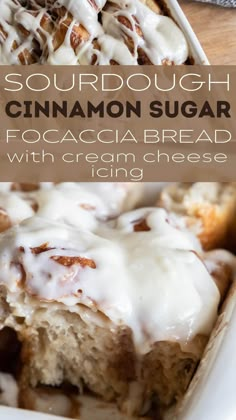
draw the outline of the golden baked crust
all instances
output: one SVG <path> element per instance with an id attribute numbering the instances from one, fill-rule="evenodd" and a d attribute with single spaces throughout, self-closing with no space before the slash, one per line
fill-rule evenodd
<path id="1" fill-rule="evenodd" d="M 217 248 L 226 248 L 229 244 L 229 233 L 234 223 L 235 212 L 236 208 L 236 192 L 235 185 L 231 184 L 217 183 L 179 183 L 173 184 L 164 188 L 158 201 L 157 205 L 163 207 L 170 213 L 176 217 L 176 222 L 181 226 L 187 228 L 195 234 L 200 240 L 204 249 L 209 250 Z"/>
<path id="2" fill-rule="evenodd" d="M 192 377 L 207 341 L 206 337 L 197 337 L 189 345 L 190 351 L 182 349 L 179 344 L 164 341 L 156 343 L 149 353 L 141 357 L 137 356 L 133 344 L 131 331 L 126 328 L 120 328 L 104 323 L 103 327 L 85 323 L 80 316 L 61 310 L 41 310 L 36 311 L 33 325 L 16 325 L 17 321 L 13 321 L 12 328 L 17 329 L 19 338 L 22 343 L 22 351 L 21 356 L 22 368 L 20 378 L 20 396 L 22 407 L 28 407 L 25 401 L 26 390 L 42 385 L 58 386 L 67 382 L 75 386 L 80 390 L 87 388 L 106 401 L 116 401 L 120 409 L 128 415 L 139 415 L 157 399 L 161 411 L 182 397 Z"/>

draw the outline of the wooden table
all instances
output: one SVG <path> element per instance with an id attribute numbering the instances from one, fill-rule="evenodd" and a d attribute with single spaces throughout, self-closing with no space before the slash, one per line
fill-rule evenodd
<path id="1" fill-rule="evenodd" d="M 179 0 L 180 5 L 188 19 L 201 43 L 202 46 L 211 64 L 236 64 L 236 9 L 226 9 L 211 5 L 200 3 L 191 2 L 190 0 Z"/>

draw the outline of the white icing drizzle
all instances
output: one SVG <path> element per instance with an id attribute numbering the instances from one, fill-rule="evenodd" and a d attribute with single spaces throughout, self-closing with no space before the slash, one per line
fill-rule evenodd
<path id="1" fill-rule="evenodd" d="M 158 243 L 160 247 L 164 247 L 178 249 L 181 243 L 181 249 L 191 249 L 197 252 L 201 252 L 202 251 L 200 243 L 196 236 L 188 230 L 183 228 L 180 230 L 173 219 L 162 209 L 152 208 L 145 207 L 147 208 L 140 208 L 131 212 L 126 213 L 122 214 L 119 218 L 114 221 L 115 228 L 123 232 L 129 233 L 134 231 L 134 225 L 138 223 L 143 220 L 145 220 L 148 227 L 152 232 L 156 232 Z"/>
<path id="2" fill-rule="evenodd" d="M 30 196 L 38 205 L 37 215 L 41 217 L 70 225 L 85 230 L 92 232 L 96 230 L 100 222 L 117 217 L 121 212 L 132 209 L 137 203 L 142 193 L 142 185 L 129 183 L 67 183 L 59 183 L 53 187 L 48 189 L 44 189 L 31 193 Z"/>
<path id="3" fill-rule="evenodd" d="M 70 225 L 86 230 L 93 231 L 97 228 L 98 221 L 104 221 L 115 217 L 124 211 L 132 209 L 138 202 L 142 194 L 142 184 L 122 183 L 62 183 L 54 185 L 53 183 L 40 183 L 39 189 L 28 193 L 24 192 L 15 192 L 11 191 L 12 183 L 0 183 L 0 217 L 3 212 L 3 218 L 6 214 L 12 226 L 32 216 L 36 210 L 38 216 Z"/>
<path id="4" fill-rule="evenodd" d="M 84 202 L 82 197 L 79 195 L 77 190 L 77 197 L 73 194 L 73 190 L 69 189 L 64 191 L 55 188 L 51 190 L 43 190 L 36 193 L 34 195 L 39 208 L 37 212 L 37 215 L 44 218 L 60 222 L 83 229 L 94 231 L 97 225 L 97 220 L 93 212 L 86 208 L 80 207 L 86 205 L 86 201 Z"/>
<path id="5" fill-rule="evenodd" d="M 23 220 L 28 218 L 34 215 L 34 212 L 30 204 L 30 202 L 28 202 L 22 197 L 19 194 L 11 192 L 9 193 L 0 193 L 0 218 L 1 216 L 1 212 L 5 213 L 8 217 L 11 224 L 13 225 L 19 223 Z"/>
<path id="6" fill-rule="evenodd" d="M 142 183 L 137 184 L 131 183 L 98 183 L 89 182 L 85 183 L 66 183 L 56 184 L 53 190 L 56 192 L 61 192 L 65 198 L 71 198 L 77 206 L 90 210 L 98 219 L 103 220 L 114 217 L 125 211 L 133 209 L 142 197 L 143 187 Z"/>
<path id="7" fill-rule="evenodd" d="M 155 208 L 132 212 L 118 220 L 117 226 L 109 227 L 98 226 L 95 234 L 84 230 L 72 229 L 66 226 L 34 217 L 0 235 L 0 283 L 6 285 L 9 291 L 9 298 L 19 302 L 19 294 L 23 288 L 29 296 L 37 297 L 39 307 L 46 301 L 60 302 L 68 307 L 68 310 L 75 311 L 79 302 L 95 311 L 100 310 L 116 325 L 125 325 L 131 328 L 137 349 L 143 353 L 149 351 L 152 344 L 160 340 L 187 342 L 197 334 L 209 334 L 217 315 L 217 309 L 220 296 L 217 288 L 205 265 L 193 250 L 197 250 L 198 246 L 190 237 L 169 224 L 164 210 Z M 146 221 L 152 230 L 143 232 L 130 232 L 130 224 L 137 221 L 137 217 L 146 217 Z M 70 261 L 66 266 L 59 262 L 58 257 L 63 257 Z M 33 252 L 31 248 L 36 248 L 46 243 L 42 252 Z M 24 284 L 22 285 L 22 270 L 19 263 L 23 266 L 25 274 Z M 21 314 L 25 308 L 21 303 Z M 77 256 L 77 263 L 72 259 Z"/>
<path id="8" fill-rule="evenodd" d="M 106 0 L 58 0 L 54 2 L 38 2 L 33 0 L 29 1 L 27 7 L 21 5 L 21 0 L 0 0 L 1 11 L 0 18 L 0 64 L 30 64 L 34 62 L 53 64 L 109 64 L 113 63 L 122 64 L 166 64 L 183 64 L 188 57 L 188 47 L 187 42 L 182 32 L 171 18 L 154 12 L 140 0 L 114 0 L 110 2 Z"/>
<path id="9" fill-rule="evenodd" d="M 152 64 L 162 64 L 163 60 L 168 60 L 176 64 L 181 64 L 187 59 L 188 53 L 188 49 L 186 41 L 183 34 L 173 21 L 169 17 L 158 15 L 151 10 L 139 0 L 115 0 L 112 5 L 107 7 L 103 13 L 103 25 L 105 32 L 120 40 L 127 40 L 127 37 L 131 39 L 131 43 L 134 57 L 138 62 L 138 48 L 141 48 L 146 54 Z M 130 28 L 118 21 L 119 17 L 124 17 L 129 24 Z M 139 31 L 135 30 L 138 26 Z"/>
<path id="10" fill-rule="evenodd" d="M 0 192 L 6 192 L 11 190 L 12 184 L 11 182 L 0 182 Z"/>
<path id="11" fill-rule="evenodd" d="M 99 11 L 101 11 L 105 4 L 107 0 L 94 0 L 94 6 L 93 1 L 85 0 L 73 1 L 75 0 L 58 0 L 57 3 L 60 6 L 64 6 L 72 15 L 74 19 L 74 22 L 79 22 L 90 34 L 93 37 L 99 36 L 102 32 L 102 28 L 98 21 L 98 17 L 97 16 Z"/>

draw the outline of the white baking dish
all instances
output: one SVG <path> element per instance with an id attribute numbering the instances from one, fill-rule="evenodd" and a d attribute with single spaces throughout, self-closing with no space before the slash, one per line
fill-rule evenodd
<path id="1" fill-rule="evenodd" d="M 236 400 L 235 396 L 236 382 L 236 354 L 235 350 L 236 338 L 236 283 L 234 283 L 228 295 L 224 310 L 222 314 L 219 318 L 215 328 L 212 333 L 204 354 L 204 356 L 181 405 L 178 415 L 175 419 L 182 420 L 236 420 Z"/>
<path id="2" fill-rule="evenodd" d="M 186 37 L 188 41 L 190 49 L 190 55 L 194 60 L 194 64 L 208 65 L 209 62 L 203 49 L 191 26 L 183 12 L 177 0 L 165 0 L 165 4 L 166 4 L 169 10 L 171 15 L 178 24 L 182 30 Z"/>
<path id="3" fill-rule="evenodd" d="M 84 403 L 82 398 L 82 405 L 86 404 L 85 415 L 82 410 L 80 419 L 83 420 L 135 420 L 134 418 L 130 419 L 123 415 L 118 412 L 115 408 L 111 409 L 100 403 L 95 404 L 90 400 Z M 31 411 L 19 409 L 4 407 L 0 407 L 0 416 L 1 420 L 71 420 L 64 417 L 60 417 L 52 415 L 33 412 Z"/>
<path id="4" fill-rule="evenodd" d="M 236 354 L 235 350 L 236 324 L 236 283 L 234 283 L 228 295 L 223 312 L 222 312 L 212 333 L 199 367 L 196 373 L 181 405 L 178 410 L 177 415 L 169 414 L 165 420 L 236 420 L 236 401 L 235 397 L 236 381 L 235 373 L 236 371 Z M 132 420 L 118 412 L 112 404 L 106 404 L 94 399 L 85 397 L 80 399 L 82 404 L 81 415 L 81 420 Z M 0 409 L 0 418 L 6 420 L 61 420 L 64 418 L 45 414 L 37 413 L 19 409 L 15 409 L 1 406 Z"/>

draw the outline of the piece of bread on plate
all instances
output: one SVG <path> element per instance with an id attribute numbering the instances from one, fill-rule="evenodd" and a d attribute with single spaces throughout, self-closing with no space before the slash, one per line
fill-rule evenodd
<path id="1" fill-rule="evenodd" d="M 186 228 L 193 232 L 200 240 L 204 249 L 209 250 L 216 248 L 220 248 L 229 247 L 229 233 L 235 223 L 236 201 L 236 190 L 235 183 L 203 182 L 198 182 L 194 183 L 176 183 L 166 186 L 161 193 L 157 205 L 166 209 L 171 215 L 175 217 L 176 223 L 180 227 Z"/>
<path id="2" fill-rule="evenodd" d="M 220 292 L 211 274 L 218 265 L 219 256 L 207 266 L 202 259 L 196 239 L 170 225 L 165 210 L 152 208 L 137 210 L 123 215 L 110 226 L 101 226 L 95 234 L 34 217 L 0 235 L 0 277 L 1 295 L 0 326 L 15 329 L 22 344 L 20 390 L 22 396 L 28 389 L 43 385 L 58 386 L 68 382 L 82 392 L 87 389 L 107 401 L 114 401 L 126 415 L 141 415 L 147 413 L 151 406 L 156 405 L 159 413 L 182 397 L 191 379 L 216 319 L 220 300 Z M 229 261 L 223 257 L 222 263 L 230 265 Z M 230 270 L 227 276 L 227 285 L 231 276 Z M 222 271 L 218 269 L 218 282 Z"/>

